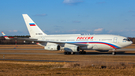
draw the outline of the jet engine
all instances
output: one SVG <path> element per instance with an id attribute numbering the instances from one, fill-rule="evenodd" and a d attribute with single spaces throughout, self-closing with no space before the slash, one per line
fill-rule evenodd
<path id="1" fill-rule="evenodd" d="M 79 52 L 80 50 L 81 49 L 77 46 L 67 46 L 69 47 L 64 47 L 65 52 Z"/>
<path id="2" fill-rule="evenodd" d="M 58 45 L 46 45 L 48 46 L 44 46 L 45 51 L 46 50 L 50 50 L 55 51 L 60 50 L 60 46 Z"/>

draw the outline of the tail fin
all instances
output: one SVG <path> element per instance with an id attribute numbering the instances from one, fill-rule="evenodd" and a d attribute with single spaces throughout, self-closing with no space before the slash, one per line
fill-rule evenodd
<path id="1" fill-rule="evenodd" d="M 9 37 L 4 34 L 4 32 L 2 32 L 3 35 L 5 39 L 11 39 Z"/>
<path id="2" fill-rule="evenodd" d="M 22 14 L 27 27 L 29 32 L 30 36 L 33 37 L 45 35 L 48 35 L 44 33 L 37 25 L 27 14 Z"/>

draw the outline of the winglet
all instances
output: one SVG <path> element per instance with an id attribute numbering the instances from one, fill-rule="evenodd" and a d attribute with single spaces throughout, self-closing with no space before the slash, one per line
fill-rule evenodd
<path id="1" fill-rule="evenodd" d="M 4 32 L 2 32 L 3 35 L 5 39 L 11 39 L 9 37 L 4 34 Z"/>

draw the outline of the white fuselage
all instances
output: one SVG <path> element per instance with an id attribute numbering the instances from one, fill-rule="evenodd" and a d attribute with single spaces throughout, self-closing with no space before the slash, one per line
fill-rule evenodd
<path id="1" fill-rule="evenodd" d="M 62 46 L 64 47 L 71 46 L 74 44 L 86 44 L 89 46 L 80 46 L 80 49 L 83 50 L 108 50 L 119 49 L 127 46 L 133 43 L 131 42 L 133 41 L 124 40 L 128 38 L 125 37 L 116 35 L 84 35 L 76 34 L 73 34 L 69 35 L 55 35 L 39 36 L 37 38 L 38 40 L 47 41 L 52 41 L 59 42 L 70 43 Z M 58 45 L 54 43 L 47 43 L 49 44 L 45 44 L 45 46 L 48 45 Z"/>

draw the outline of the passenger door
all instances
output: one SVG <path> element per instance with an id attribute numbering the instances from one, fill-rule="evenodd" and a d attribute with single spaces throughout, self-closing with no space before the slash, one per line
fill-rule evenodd
<path id="1" fill-rule="evenodd" d="M 117 37 L 114 37 L 113 42 L 116 43 L 117 43 Z"/>

